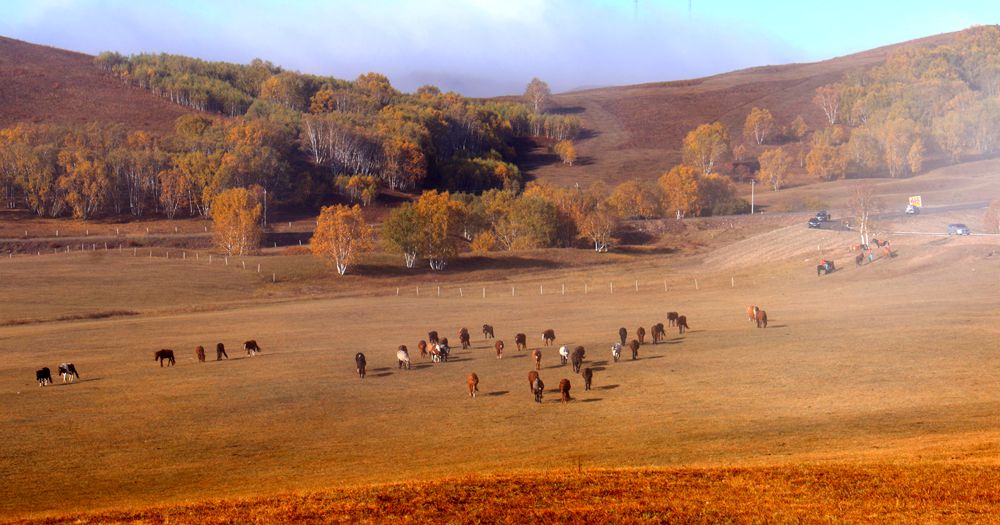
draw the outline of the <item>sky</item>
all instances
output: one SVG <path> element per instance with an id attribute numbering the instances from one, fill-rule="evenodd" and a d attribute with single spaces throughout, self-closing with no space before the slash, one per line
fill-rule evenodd
<path id="1" fill-rule="evenodd" d="M 206 59 L 245 63 L 258 56 L 290 70 L 349 79 L 373 70 L 387 75 L 396 88 L 409 92 L 426 83 L 470 96 L 519 95 L 533 76 L 546 81 L 555 92 L 591 87 L 694 78 L 753 66 L 815 61 L 977 25 L 1000 23 L 1000 2 L 963 0 L 726 1 L 722 0 L 243 0 L 0 0 L 0 35 L 91 54 L 111 50 L 123 53 L 168 52 Z"/>

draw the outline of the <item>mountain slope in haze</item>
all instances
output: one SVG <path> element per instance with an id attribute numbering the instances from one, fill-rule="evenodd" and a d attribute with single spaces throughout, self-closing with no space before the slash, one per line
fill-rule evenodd
<path id="1" fill-rule="evenodd" d="M 0 128 L 12 126 L 19 122 L 78 125 L 93 121 L 122 124 L 128 129 L 165 133 L 172 130 L 176 118 L 191 111 L 144 90 L 129 87 L 96 68 L 92 56 L 0 37 Z"/>
<path id="2" fill-rule="evenodd" d="M 525 172 L 532 177 L 560 184 L 588 184 L 597 180 L 613 185 L 632 178 L 654 179 L 681 161 L 681 146 L 684 136 L 701 124 L 719 121 L 726 125 L 734 144 L 739 143 L 745 118 L 753 107 L 767 108 L 773 114 L 779 126 L 787 126 L 800 114 L 812 130 L 828 125 L 822 112 L 812 101 L 817 88 L 841 80 L 846 73 L 880 64 L 894 51 L 904 46 L 941 44 L 952 39 L 957 33 L 947 33 L 814 63 L 757 67 L 698 79 L 613 87 L 563 93 L 554 96 L 551 112 L 576 115 L 581 119 L 584 131 L 576 144 L 578 163 L 572 167 L 560 165 L 554 155 L 545 155 L 539 147 L 523 156 Z"/>

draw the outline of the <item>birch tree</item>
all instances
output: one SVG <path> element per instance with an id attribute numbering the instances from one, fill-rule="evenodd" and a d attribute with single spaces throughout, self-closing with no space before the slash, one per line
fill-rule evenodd
<path id="1" fill-rule="evenodd" d="M 364 220 L 360 206 L 349 207 L 341 205 L 322 207 L 313 236 L 310 242 L 310 248 L 313 254 L 336 268 L 339 275 L 343 276 L 351 264 L 356 262 L 373 247 L 374 231 Z"/>

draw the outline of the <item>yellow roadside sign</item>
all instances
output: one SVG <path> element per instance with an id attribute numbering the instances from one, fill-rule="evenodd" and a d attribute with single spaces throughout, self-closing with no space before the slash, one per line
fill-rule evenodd
<path id="1" fill-rule="evenodd" d="M 917 195 L 919 196 L 910 196 L 909 199 L 909 204 L 916 207 L 922 207 L 922 205 L 921 196 Z"/>

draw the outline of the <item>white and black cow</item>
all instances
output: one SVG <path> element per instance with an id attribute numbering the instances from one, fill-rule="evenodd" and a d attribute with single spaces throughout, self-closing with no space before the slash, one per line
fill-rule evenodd
<path id="1" fill-rule="evenodd" d="M 79 375 L 73 363 L 61 363 L 58 367 L 58 372 L 62 377 L 64 383 L 68 381 L 72 383 L 75 379 L 79 379 Z"/>

